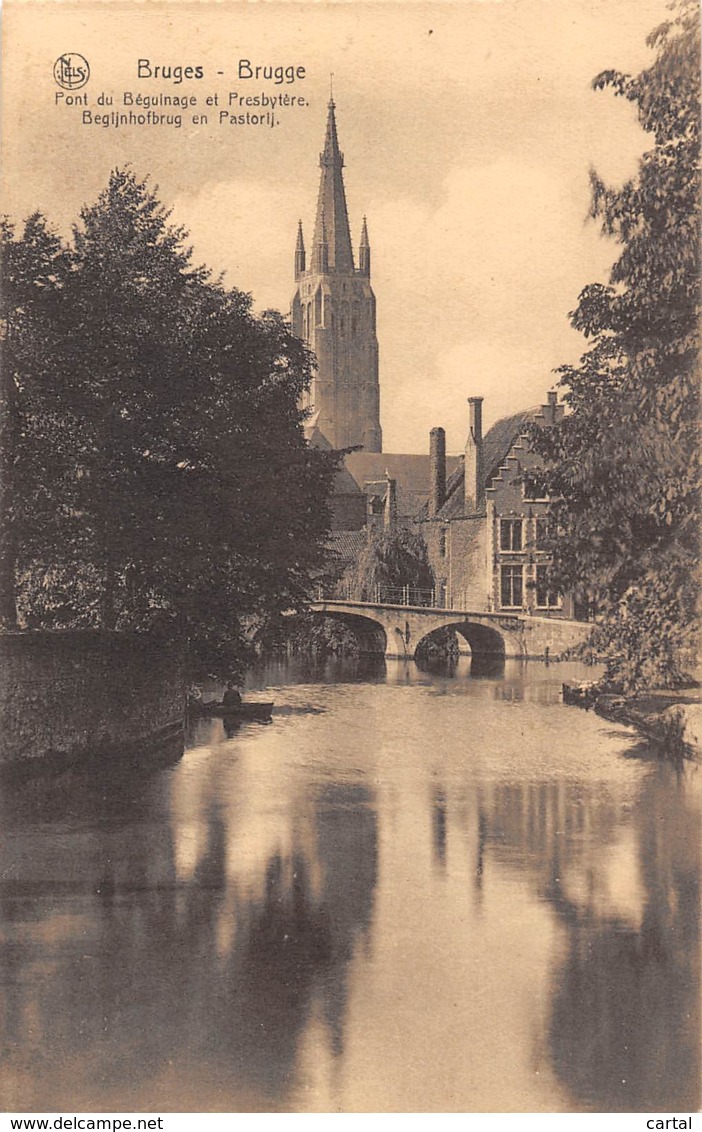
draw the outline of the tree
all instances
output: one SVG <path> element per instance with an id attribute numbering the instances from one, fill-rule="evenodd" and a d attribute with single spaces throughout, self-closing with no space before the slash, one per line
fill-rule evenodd
<path id="1" fill-rule="evenodd" d="M 630 688 L 683 680 L 694 649 L 697 598 L 696 571 L 699 518 L 698 426 L 699 282 L 699 37 L 696 7 L 683 0 L 674 19 L 653 32 L 648 41 L 658 52 L 652 66 L 635 77 L 608 70 L 593 80 L 595 89 L 608 88 L 636 104 L 641 124 L 655 143 L 642 157 L 637 177 L 620 188 L 607 187 L 593 171 L 591 216 L 600 221 L 604 233 L 623 245 L 607 285 L 596 283 L 585 288 L 570 321 L 591 343 L 578 365 L 559 370 L 570 411 L 558 427 L 535 431 L 531 442 L 546 461 L 548 491 L 554 496 L 553 583 L 590 602 L 598 611 L 598 626 L 592 642 L 608 663 L 608 674 Z"/>
<path id="2" fill-rule="evenodd" d="M 326 504 L 336 463 L 335 456 L 306 447 L 299 401 L 310 377 L 311 357 L 275 312 L 253 316 L 250 297 L 211 279 L 206 269 L 193 267 L 183 231 L 172 227 L 155 194 L 129 171 L 117 170 L 94 205 L 83 209 L 70 246 L 61 250 L 61 274 L 52 305 L 28 328 L 20 304 L 10 300 L 7 341 L 13 345 L 14 395 L 26 422 L 27 442 L 17 450 L 12 522 L 32 577 L 43 569 L 43 581 L 60 578 L 63 563 L 82 580 L 71 610 L 65 586 L 61 610 L 72 624 L 89 615 L 107 628 L 165 628 L 189 637 L 192 653 L 204 666 L 225 672 L 242 660 L 242 622 L 303 603 L 312 571 L 321 563 L 329 518 Z M 7 263 L 22 257 L 27 235 L 18 241 L 9 234 Z"/>
<path id="3" fill-rule="evenodd" d="M 389 601 L 407 586 L 419 603 L 422 596 L 433 590 L 435 583 L 425 543 L 420 534 L 401 526 L 377 531 L 372 529 L 367 543 L 342 580 L 349 588 L 357 601 L 375 601 L 379 593 L 382 600 Z"/>
<path id="4" fill-rule="evenodd" d="M 32 524 L 31 517 L 38 506 L 39 484 L 63 477 L 65 469 L 61 456 L 61 431 L 55 413 L 55 394 L 49 393 L 56 341 L 55 329 L 68 264 L 66 250 L 41 215 L 35 214 L 26 221 L 21 238 L 16 238 L 12 225 L 4 218 L 0 230 L 0 249 L 2 253 L 2 275 L 0 297 L 0 628 L 17 628 L 15 581 L 19 548 Z M 49 446 L 54 447 L 51 475 L 46 466 Z"/>

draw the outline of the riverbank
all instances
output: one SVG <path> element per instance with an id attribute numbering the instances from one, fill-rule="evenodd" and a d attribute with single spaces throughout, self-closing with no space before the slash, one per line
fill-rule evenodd
<path id="1" fill-rule="evenodd" d="M 153 749 L 183 741 L 185 695 L 182 649 L 150 634 L 124 633 L 96 630 L 30 631 L 0 633 L 0 767 L 53 762 L 59 769 L 78 760 L 142 759 Z"/>
<path id="2" fill-rule="evenodd" d="M 608 691 L 605 685 L 592 682 L 578 685 L 563 684 L 564 703 L 588 709 L 592 707 L 598 715 L 611 721 L 633 726 L 646 738 L 660 746 L 667 756 L 697 758 L 702 754 L 702 709 L 699 686 L 676 690 L 664 689 L 654 690 L 641 695 L 623 696 Z"/>

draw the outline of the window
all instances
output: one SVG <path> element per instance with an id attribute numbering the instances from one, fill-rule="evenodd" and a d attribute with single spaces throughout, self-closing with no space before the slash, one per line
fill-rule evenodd
<path id="1" fill-rule="evenodd" d="M 519 565 L 502 565 L 501 570 L 501 606 L 506 607 L 521 607 L 523 598 L 523 567 Z"/>
<path id="2" fill-rule="evenodd" d="M 549 588 L 549 568 L 546 566 L 536 566 L 536 604 L 537 608 L 555 608 L 560 604 L 558 594 Z"/>
<path id="3" fill-rule="evenodd" d="M 532 468 L 526 472 L 524 483 L 524 499 L 528 501 L 543 500 L 548 498 L 548 494 L 546 487 L 545 477 L 542 469 L 538 468 Z"/>
<path id="4" fill-rule="evenodd" d="M 500 549 L 503 551 L 522 551 L 522 527 L 523 523 L 522 519 L 502 519 L 500 522 Z"/>
<path id="5" fill-rule="evenodd" d="M 439 554 L 442 558 L 446 557 L 447 549 L 447 535 L 446 530 L 442 530 L 439 537 Z"/>
<path id="6" fill-rule="evenodd" d="M 535 520 L 535 547 L 538 551 L 547 549 L 549 533 L 549 521 L 547 517 L 540 517 Z"/>

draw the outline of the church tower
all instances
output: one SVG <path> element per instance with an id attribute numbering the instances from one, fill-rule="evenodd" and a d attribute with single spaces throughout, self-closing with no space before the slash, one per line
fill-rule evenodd
<path id="1" fill-rule="evenodd" d="M 308 268 L 301 221 L 299 226 L 295 254 L 295 277 L 297 288 L 292 301 L 292 327 L 295 334 L 304 340 L 316 356 L 319 369 L 314 373 L 305 407 L 314 409 L 317 427 L 335 449 L 360 445 L 368 452 L 382 452 L 382 438 L 379 413 L 378 347 L 377 341 L 375 299 L 370 283 L 371 253 L 366 222 L 364 217 L 359 249 L 358 269 L 354 263 L 343 178 L 344 158 L 338 143 L 334 100 L 329 101 L 324 149 L 320 156 L 321 175 L 316 218 Z"/>

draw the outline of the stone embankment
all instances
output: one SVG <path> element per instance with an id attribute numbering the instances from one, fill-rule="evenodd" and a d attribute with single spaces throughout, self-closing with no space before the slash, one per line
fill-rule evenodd
<path id="1" fill-rule="evenodd" d="M 608 720 L 632 726 L 663 749 L 667 754 L 678 757 L 699 757 L 702 753 L 702 708 L 698 687 L 679 690 L 658 690 L 637 696 L 627 696 L 614 693 L 601 683 L 596 681 L 563 685 L 563 703 L 591 709 Z"/>
<path id="2" fill-rule="evenodd" d="M 27 631 L 0 634 L 0 765 L 36 764 L 46 760 L 73 760 L 87 756 L 145 758 L 155 745 L 169 743 L 182 743 L 184 720 L 184 690 L 180 658 L 169 648 L 145 634 L 125 634 L 96 631 Z"/>

